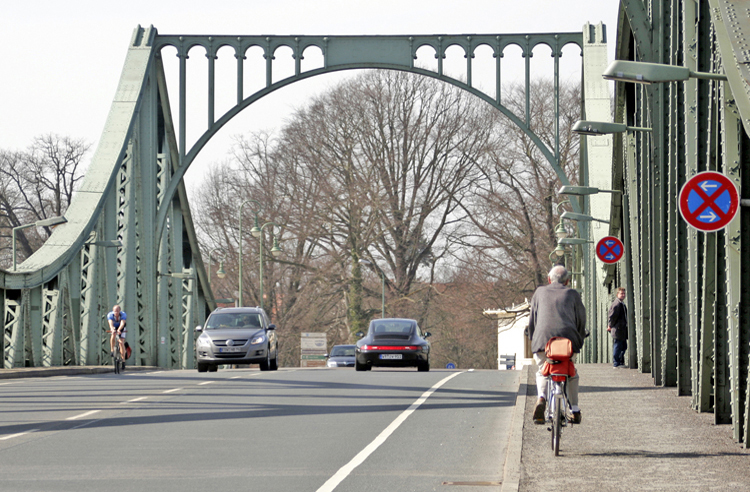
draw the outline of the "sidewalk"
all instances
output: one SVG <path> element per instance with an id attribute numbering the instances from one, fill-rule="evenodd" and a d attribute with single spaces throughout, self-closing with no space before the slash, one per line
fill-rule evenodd
<path id="1" fill-rule="evenodd" d="M 678 397 L 675 388 L 654 387 L 651 375 L 628 369 L 613 369 L 609 364 L 577 364 L 581 383 L 579 401 L 583 418 L 581 425 L 564 428 L 561 441 L 560 456 L 555 457 L 551 448 L 551 434 L 545 425 L 534 425 L 531 416 L 536 400 L 535 365 L 524 367 L 521 382 L 527 382 L 524 414 L 519 491 L 562 490 L 585 491 L 750 491 L 750 451 L 733 440 L 730 425 L 713 425 L 713 414 L 694 412 L 690 407 L 690 397 Z"/>
<path id="2" fill-rule="evenodd" d="M 106 366 L 73 366 L 39 367 L 0 369 L 0 379 L 11 379 L 33 377 L 43 377 L 66 376 L 84 374 L 92 374 L 109 373 L 113 372 L 113 368 L 110 364 Z M 159 368 L 154 366 L 134 366 L 126 365 L 125 373 L 130 372 L 159 370 Z"/>

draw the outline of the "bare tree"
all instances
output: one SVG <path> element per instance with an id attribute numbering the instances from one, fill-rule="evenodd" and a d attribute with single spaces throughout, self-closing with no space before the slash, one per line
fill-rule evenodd
<path id="1" fill-rule="evenodd" d="M 238 208 L 247 199 L 259 202 L 261 221 L 273 221 L 285 253 L 282 259 L 267 259 L 263 280 L 273 318 L 283 329 L 279 331 L 282 364 L 297 364 L 300 331 L 325 331 L 335 343 L 353 342 L 352 334 L 380 311 L 381 275 L 385 278 L 388 301 L 387 314 L 414 318 L 434 332 L 438 360 L 481 361 L 481 367 L 496 365 L 495 325 L 481 317 L 481 310 L 521 298 L 534 287 L 543 272 L 552 243 L 556 213 L 551 200 L 558 183 L 553 171 L 524 134 L 504 122 L 500 113 L 467 93 L 428 78 L 392 72 L 368 72 L 340 84 L 299 109 L 277 134 L 258 133 L 238 139 L 233 160 L 212 171 L 198 194 L 196 221 L 208 247 L 222 247 L 234 264 L 224 264 L 228 272 L 237 272 L 238 241 L 243 240 L 243 265 L 257 265 L 258 243 L 249 236 L 253 214 L 243 213 L 243 238 L 238 237 Z M 550 89 L 537 83 L 532 100 L 537 133 L 552 143 L 548 111 Z M 563 165 L 573 178 L 578 142 L 566 133 L 561 148 Z M 243 270 L 243 284 L 257 300 L 258 268 Z M 220 286 L 228 291 L 236 287 L 236 275 L 231 274 Z M 574 102 L 564 107 L 565 118 L 578 110 Z M 359 259 L 370 260 L 370 274 L 364 271 Z M 265 252 L 270 245 L 270 234 L 266 234 Z"/>
<path id="2" fill-rule="evenodd" d="M 494 278 L 508 294 L 507 302 L 520 302 L 545 280 L 550 265 L 548 256 L 556 244 L 554 230 L 559 220 L 557 204 L 553 201 L 561 184 L 555 172 L 529 137 L 517 127 L 507 122 L 497 132 L 497 139 L 492 150 L 484 155 L 480 167 L 484 179 L 477 181 L 472 200 L 466 202 L 464 208 L 476 228 L 475 235 L 463 239 L 473 247 L 472 266 L 485 268 L 486 278 Z M 580 88 L 576 86 L 562 86 L 560 93 L 561 132 L 559 165 L 571 183 L 577 182 L 579 137 L 569 130 L 580 117 Z M 552 85 L 550 81 L 537 81 L 531 85 L 531 128 L 549 148 L 554 149 L 554 105 Z M 511 90 L 512 97 L 506 99 L 514 112 L 521 115 L 525 101 L 523 87 L 517 86 Z"/>
<path id="3" fill-rule="evenodd" d="M 4 238 L 2 249 L 11 248 L 9 240 L 12 228 L 47 218 L 63 215 L 69 206 L 77 185 L 83 176 L 82 160 L 91 146 L 83 140 L 64 136 L 48 134 L 36 138 L 26 151 L 17 152 L 0 150 L 0 223 L 0 237 Z M 20 230 L 17 236 L 20 246 L 20 257 L 26 257 L 32 254 L 51 233 L 50 228 L 44 228 L 41 234 L 34 229 Z"/>

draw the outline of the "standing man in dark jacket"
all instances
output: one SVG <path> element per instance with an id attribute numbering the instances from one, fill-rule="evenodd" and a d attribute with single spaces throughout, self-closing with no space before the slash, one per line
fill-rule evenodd
<path id="1" fill-rule="evenodd" d="M 608 324 L 607 331 L 611 333 L 613 340 L 613 364 L 614 368 L 625 368 L 624 354 L 627 349 L 628 328 L 627 325 L 627 309 L 623 301 L 626 296 L 626 289 L 621 287 L 617 289 L 616 297 L 609 309 L 608 314 Z"/>
<path id="2" fill-rule="evenodd" d="M 538 395 L 539 396 L 533 415 L 534 423 L 544 424 L 545 398 L 548 380 L 541 372 L 544 363 L 547 359 L 544 352 L 548 339 L 555 337 L 562 337 L 570 339 L 574 353 L 572 360 L 582 347 L 584 338 L 588 335 L 585 328 L 586 320 L 586 313 L 580 294 L 575 290 L 568 287 L 569 274 L 563 265 L 556 265 L 548 274 L 548 285 L 537 288 L 531 300 L 528 333 L 534 359 L 539 369 L 536 376 Z M 578 396 L 579 378 L 576 370 L 576 375 L 568 380 L 568 394 L 573 414 L 573 423 L 581 423 L 581 413 L 578 404 Z"/>

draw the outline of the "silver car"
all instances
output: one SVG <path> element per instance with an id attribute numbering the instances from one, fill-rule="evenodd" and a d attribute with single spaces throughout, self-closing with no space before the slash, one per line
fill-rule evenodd
<path id="1" fill-rule="evenodd" d="M 244 364 L 259 364 L 261 371 L 278 370 L 278 347 L 275 325 L 270 323 L 268 316 L 262 308 L 220 308 L 211 313 L 203 326 L 197 326 L 195 330 L 200 334 L 196 341 L 197 372 L 215 372 L 219 365 Z"/>

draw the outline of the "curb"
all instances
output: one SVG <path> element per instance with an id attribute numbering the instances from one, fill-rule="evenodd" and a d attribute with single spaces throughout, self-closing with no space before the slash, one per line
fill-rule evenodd
<path id="1" fill-rule="evenodd" d="M 16 379 L 21 378 L 44 377 L 79 375 L 112 373 L 114 369 L 110 366 L 67 366 L 62 367 L 49 367 L 27 368 L 0 369 L 0 379 Z M 161 369 L 154 366 L 126 366 L 126 372 L 135 372 L 155 370 Z"/>
<path id="2" fill-rule="evenodd" d="M 510 433 L 506 456 L 504 465 L 501 492 L 518 492 L 520 486 L 521 472 L 521 459 L 523 439 L 523 429 L 526 401 L 527 383 L 531 366 L 528 365 L 523 367 L 519 373 L 520 380 L 512 422 L 510 428 Z"/>

